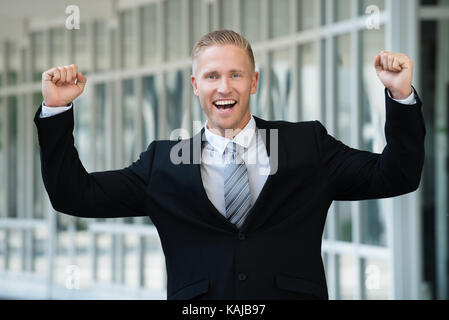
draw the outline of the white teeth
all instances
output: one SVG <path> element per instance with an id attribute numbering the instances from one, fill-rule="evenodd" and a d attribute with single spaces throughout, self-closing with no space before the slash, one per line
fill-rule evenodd
<path id="1" fill-rule="evenodd" d="M 236 103 L 236 101 L 234 100 L 224 100 L 220 101 L 216 101 L 215 104 L 218 105 L 222 106 L 223 105 L 228 105 Z"/>

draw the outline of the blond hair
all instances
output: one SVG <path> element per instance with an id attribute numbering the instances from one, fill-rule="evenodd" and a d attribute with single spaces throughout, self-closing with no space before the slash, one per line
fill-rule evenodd
<path id="1" fill-rule="evenodd" d="M 255 61 L 253 52 L 251 46 L 245 37 L 244 37 L 238 33 L 231 30 L 217 30 L 203 35 L 193 48 L 192 53 L 192 71 L 195 75 L 196 69 L 196 59 L 198 56 L 205 48 L 216 45 L 227 45 L 229 44 L 234 45 L 243 49 L 246 51 L 250 60 L 252 71 L 256 70 L 255 69 Z"/>

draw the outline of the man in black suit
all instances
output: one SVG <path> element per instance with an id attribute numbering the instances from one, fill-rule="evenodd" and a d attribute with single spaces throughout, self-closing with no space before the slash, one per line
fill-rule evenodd
<path id="1" fill-rule="evenodd" d="M 158 230 L 166 260 L 168 299 L 328 299 L 327 288 L 321 256 L 321 240 L 327 212 L 333 200 L 358 200 L 391 197 L 414 191 L 418 188 L 423 165 L 425 128 L 421 108 L 422 104 L 412 85 L 413 61 L 404 54 L 381 52 L 373 61 L 378 77 L 385 86 L 386 112 L 385 130 L 387 145 L 381 154 L 352 149 L 330 136 L 319 121 L 292 123 L 281 121 L 266 121 L 251 115 L 249 105 L 250 95 L 256 93 L 258 78 L 250 45 L 240 34 L 222 29 L 203 36 L 193 49 L 192 86 L 207 117 L 206 124 L 194 138 L 178 141 L 153 141 L 134 163 L 121 170 L 87 173 L 81 163 L 74 145 L 73 130 L 74 126 L 72 101 L 82 93 L 86 80 L 75 65 L 51 69 L 43 73 L 43 103 L 35 117 L 40 142 L 43 180 L 53 206 L 57 211 L 80 217 L 118 217 L 149 216 Z"/>

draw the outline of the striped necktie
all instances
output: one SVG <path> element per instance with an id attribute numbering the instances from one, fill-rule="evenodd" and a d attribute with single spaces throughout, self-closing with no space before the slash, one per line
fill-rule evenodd
<path id="1" fill-rule="evenodd" d="M 227 146 L 226 150 L 228 153 L 227 159 L 231 158 L 226 164 L 224 172 L 224 190 L 226 213 L 226 217 L 230 222 L 234 224 L 239 228 L 241 227 L 247 215 L 251 208 L 252 203 L 247 170 L 245 164 L 237 151 L 235 142 L 230 142 Z"/>

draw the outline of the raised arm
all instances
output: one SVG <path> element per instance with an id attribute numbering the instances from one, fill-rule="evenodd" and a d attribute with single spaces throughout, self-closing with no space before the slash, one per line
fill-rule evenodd
<path id="1" fill-rule="evenodd" d="M 41 167 L 44 184 L 53 207 L 60 212 L 80 217 L 104 218 L 117 217 L 144 216 L 144 193 L 150 177 L 152 163 L 156 142 L 152 143 L 147 150 L 141 154 L 139 159 L 127 168 L 112 171 L 87 173 L 80 160 L 74 144 L 73 130 L 74 126 L 73 108 L 51 117 L 41 118 L 41 106 L 37 112 L 34 119 L 37 129 L 40 147 Z M 42 78 L 42 91 L 45 105 L 50 108 L 68 105 L 82 93 L 87 79 L 78 71 L 76 65 L 61 68 L 53 68 L 43 73 Z"/>

